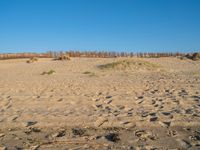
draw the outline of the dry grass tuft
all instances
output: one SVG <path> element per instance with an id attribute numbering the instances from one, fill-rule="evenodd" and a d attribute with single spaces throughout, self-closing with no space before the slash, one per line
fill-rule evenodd
<path id="1" fill-rule="evenodd" d="M 200 59 L 200 53 L 193 53 L 190 59 L 194 60 L 195 61 L 199 61 Z"/>
<path id="2" fill-rule="evenodd" d="M 48 72 L 44 71 L 44 72 L 40 74 L 42 75 L 47 75 L 45 74 L 50 75 L 56 72 L 53 70 L 49 70 Z"/>
<path id="3" fill-rule="evenodd" d="M 58 57 L 58 60 L 71 60 L 69 55 L 62 55 Z"/>
<path id="4" fill-rule="evenodd" d="M 195 61 L 200 61 L 200 53 L 196 53 L 198 52 L 194 53 L 190 53 L 183 56 L 179 57 L 181 60 L 185 60 L 189 59 Z"/>
<path id="5" fill-rule="evenodd" d="M 126 70 L 128 69 L 132 70 L 132 69 L 136 70 L 141 69 L 151 70 L 161 67 L 157 64 L 145 61 L 139 60 L 121 60 L 123 61 L 118 61 L 102 65 L 98 66 L 99 68 L 103 70 L 108 69 Z"/>
<path id="6" fill-rule="evenodd" d="M 86 74 L 92 77 L 92 76 L 96 76 L 96 74 L 94 72 L 86 71 L 82 73 L 85 74 Z"/>
<path id="7" fill-rule="evenodd" d="M 28 61 L 27 59 L 27 63 L 31 63 L 39 61 L 38 60 L 38 58 L 34 57 L 30 58 Z"/>

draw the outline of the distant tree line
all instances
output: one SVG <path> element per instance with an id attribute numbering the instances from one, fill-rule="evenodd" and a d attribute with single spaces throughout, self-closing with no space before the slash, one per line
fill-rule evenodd
<path id="1" fill-rule="evenodd" d="M 35 57 L 42 58 L 57 58 L 63 55 L 67 55 L 70 57 L 78 57 L 97 58 L 107 58 L 124 57 L 133 57 L 148 58 L 152 58 L 167 57 L 171 57 L 184 56 L 187 54 L 183 53 L 145 53 L 147 52 L 143 53 L 123 52 L 118 52 L 100 51 L 58 51 L 49 51 L 45 53 L 8 53 L 0 54 L 0 59 L 7 59 L 26 58 L 31 58 Z"/>
<path id="2" fill-rule="evenodd" d="M 183 56 L 187 54 L 183 53 L 144 53 L 124 52 L 117 52 L 101 51 L 70 51 L 62 52 L 64 51 L 59 52 L 53 51 L 49 51 L 51 52 L 47 52 L 53 57 L 58 57 L 62 55 L 67 55 L 71 57 L 81 57 L 98 58 L 106 58 L 123 57 L 138 57 L 151 58 L 166 57 L 170 57 Z"/>
<path id="3" fill-rule="evenodd" d="M 35 57 L 40 58 L 51 58 L 52 56 L 48 53 L 39 53 L 41 54 L 35 53 L 3 53 L 5 54 L 0 54 L 0 60 L 9 59 L 14 59 L 27 58 L 31 58 Z"/>

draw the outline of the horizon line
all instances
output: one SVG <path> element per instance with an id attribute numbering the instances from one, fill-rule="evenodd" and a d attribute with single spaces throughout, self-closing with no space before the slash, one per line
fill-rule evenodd
<path id="1" fill-rule="evenodd" d="M 41 53 L 58 52 L 103 52 L 124 53 L 136 53 L 134 54 L 139 53 L 191 53 L 200 52 L 200 49 L 196 50 L 171 50 L 173 51 L 167 50 L 161 50 L 157 51 L 157 50 L 152 51 L 136 50 L 90 50 L 92 49 L 84 50 L 76 50 L 71 49 L 67 50 L 37 50 L 39 51 L 35 50 L 29 50 L 31 51 L 26 50 L 24 51 L 14 50 L 0 50 L 0 54 L 12 54 L 17 53 L 15 54 L 20 53 L 36 53 L 41 54 Z M 9 52 L 6 52 L 7 51 Z"/>

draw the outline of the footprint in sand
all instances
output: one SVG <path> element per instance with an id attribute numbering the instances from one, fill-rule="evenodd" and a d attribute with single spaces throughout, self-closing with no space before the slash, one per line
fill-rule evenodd
<path id="1" fill-rule="evenodd" d="M 16 121 L 19 117 L 19 115 L 14 115 L 12 116 L 11 116 L 7 119 L 10 121 Z"/>
<path id="2" fill-rule="evenodd" d="M 159 124 L 163 127 L 168 127 L 166 128 L 170 127 L 171 123 L 171 121 L 159 121 Z"/>
<path id="3" fill-rule="evenodd" d="M 177 135 L 177 131 L 173 130 L 169 130 L 167 133 L 167 134 L 169 137 L 173 137 Z"/>
<path id="4" fill-rule="evenodd" d="M 110 99 L 107 100 L 105 100 L 104 103 L 109 104 L 113 101 Z"/>
<path id="5" fill-rule="evenodd" d="M 86 131 L 86 129 L 78 128 L 73 128 L 72 131 L 73 135 L 77 136 L 81 136 L 80 137 L 84 135 L 85 135 Z"/>
<path id="6" fill-rule="evenodd" d="M 120 111 L 118 110 L 114 110 L 113 113 L 114 116 L 118 116 L 120 113 Z"/>
<path id="7" fill-rule="evenodd" d="M 66 130 L 65 129 L 61 129 L 59 130 L 55 133 L 50 136 L 54 138 L 58 137 L 62 137 L 66 135 Z"/>
<path id="8" fill-rule="evenodd" d="M 125 106 L 121 105 L 117 105 L 117 107 L 120 111 L 121 110 L 125 109 Z"/>
<path id="9" fill-rule="evenodd" d="M 103 117 L 99 117 L 94 124 L 96 126 L 94 127 L 99 127 L 103 125 L 104 123 L 108 122 L 108 119 Z"/>
<path id="10" fill-rule="evenodd" d="M 148 132 L 144 130 L 138 130 L 135 132 L 135 136 L 138 137 L 139 142 L 140 141 L 147 141 L 148 139 L 153 140 L 154 140 L 158 139 L 157 135 L 154 134 L 150 132 Z"/>
<path id="11" fill-rule="evenodd" d="M 111 97 L 113 96 L 109 95 L 104 98 L 108 99 L 113 98 Z"/>
<path id="12" fill-rule="evenodd" d="M 25 123 L 25 127 L 27 127 L 37 124 L 37 121 L 28 121 Z"/>
<path id="13" fill-rule="evenodd" d="M 190 144 L 191 143 L 183 139 L 177 139 L 175 140 L 179 143 L 178 144 L 181 148 L 182 149 L 188 149 L 193 146 Z"/>
<path id="14" fill-rule="evenodd" d="M 141 117 L 146 117 L 150 114 L 147 112 L 142 112 L 141 115 Z"/>
<path id="15" fill-rule="evenodd" d="M 154 122 L 158 120 L 158 117 L 157 116 L 154 116 L 150 117 L 149 121 L 152 122 Z"/>
<path id="16" fill-rule="evenodd" d="M 0 138 L 4 137 L 5 135 L 6 134 L 0 133 Z"/>

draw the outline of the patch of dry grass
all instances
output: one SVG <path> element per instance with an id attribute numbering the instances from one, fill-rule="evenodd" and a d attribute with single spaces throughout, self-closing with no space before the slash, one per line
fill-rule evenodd
<path id="1" fill-rule="evenodd" d="M 101 65 L 100 65 L 97 67 L 103 70 L 110 69 L 111 69 L 127 70 L 128 69 L 143 69 L 152 70 L 156 69 L 160 67 L 160 65 L 158 65 L 158 64 L 146 61 L 139 60 L 135 60 L 127 59 L 128 60 L 123 60 L 114 62 Z"/>
<path id="2" fill-rule="evenodd" d="M 34 57 L 30 58 L 28 61 L 27 59 L 27 63 L 31 63 L 39 61 L 38 60 L 38 58 L 37 57 Z"/>
<path id="3" fill-rule="evenodd" d="M 49 70 L 48 72 L 44 71 L 44 72 L 40 74 L 42 75 L 47 75 L 45 74 L 50 75 L 56 72 L 53 70 Z"/>
<path id="4" fill-rule="evenodd" d="M 86 74 L 92 77 L 92 76 L 96 76 L 96 74 L 94 72 L 86 71 L 82 73 L 85 74 Z"/>
<path id="5" fill-rule="evenodd" d="M 58 60 L 71 60 L 69 55 L 62 55 L 58 57 Z"/>

